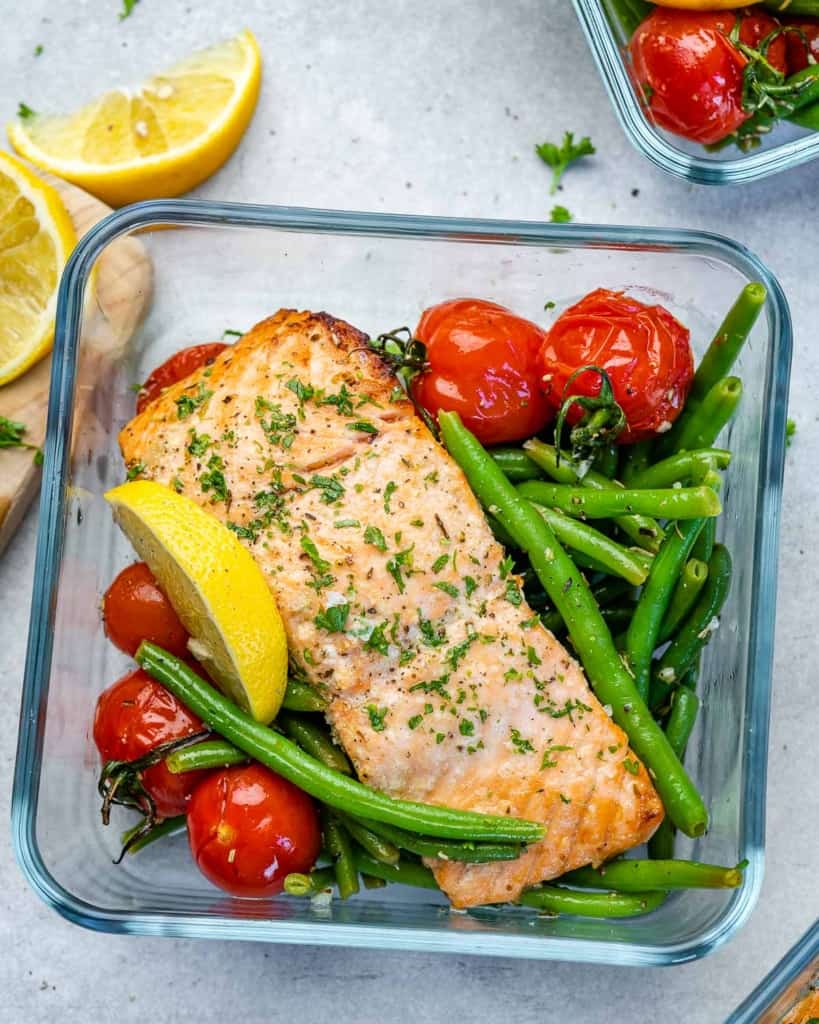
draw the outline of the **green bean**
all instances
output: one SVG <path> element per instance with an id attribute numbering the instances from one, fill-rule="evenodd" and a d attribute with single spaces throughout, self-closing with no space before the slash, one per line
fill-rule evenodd
<path id="1" fill-rule="evenodd" d="M 537 511 L 549 525 L 559 540 L 574 551 L 587 556 L 609 573 L 623 578 L 633 585 L 639 585 L 645 581 L 649 570 L 650 560 L 643 552 L 639 558 L 636 553 L 613 541 L 594 528 L 576 520 L 563 513 L 541 505 L 534 505 Z"/>
<path id="2" fill-rule="evenodd" d="M 659 643 L 663 643 L 672 637 L 689 613 L 698 597 L 708 577 L 708 563 L 696 558 L 691 558 L 684 566 L 673 592 L 659 632 L 658 639 Z"/>
<path id="3" fill-rule="evenodd" d="M 519 546 L 500 522 L 491 515 L 487 515 L 487 522 L 496 539 L 508 550 L 518 550 Z M 595 573 L 610 574 L 611 570 L 604 564 L 578 551 L 574 553 L 576 563 L 583 568 Z M 635 557 L 639 557 L 640 552 L 634 552 Z M 641 561 L 641 565 L 646 564 Z"/>
<path id="4" fill-rule="evenodd" d="M 520 842 L 533 842 L 542 838 L 544 829 L 541 824 L 499 815 L 487 815 L 414 802 L 397 800 L 326 767 L 283 736 L 253 719 L 193 672 L 185 663 L 155 645 L 144 642 L 137 651 L 136 660 L 153 678 L 162 683 L 184 704 L 217 732 L 251 757 L 277 772 L 318 800 L 351 815 L 389 823 L 426 835 L 457 839 Z"/>
<path id="5" fill-rule="evenodd" d="M 543 885 L 523 893 L 517 901 L 522 905 L 555 914 L 567 914 L 586 917 L 617 918 L 637 916 L 648 913 L 658 908 L 665 900 L 666 894 L 660 891 L 639 893 L 630 893 L 579 891 L 553 885 Z"/>
<path id="6" fill-rule="evenodd" d="M 322 867 L 313 869 L 309 874 L 295 873 L 288 874 L 284 880 L 284 892 L 289 895 L 303 897 L 312 897 L 331 887 L 335 881 L 335 867 Z"/>
<path id="7" fill-rule="evenodd" d="M 412 861 L 402 860 L 396 865 L 390 865 L 379 862 L 358 848 L 353 848 L 353 860 L 358 871 L 386 881 L 437 891 L 439 888 L 431 871 L 422 865 Z"/>
<path id="8" fill-rule="evenodd" d="M 635 513 L 661 518 L 682 520 L 719 515 L 721 510 L 719 498 L 712 489 L 705 487 L 673 488 L 653 490 L 620 489 L 605 491 L 592 491 L 585 488 L 537 481 L 527 481 L 518 486 L 519 493 L 529 500 L 549 508 L 556 508 L 572 516 L 596 519 Z"/>
<path id="9" fill-rule="evenodd" d="M 287 685 L 282 707 L 287 710 L 301 712 L 319 712 L 325 710 L 328 702 L 315 690 L 303 681 L 290 677 L 287 681 Z"/>
<path id="10" fill-rule="evenodd" d="M 735 413 L 743 394 L 742 382 L 736 377 L 727 377 L 718 381 L 699 404 L 690 409 L 686 406 L 671 430 L 663 438 L 662 445 L 669 445 L 660 449 L 665 452 L 702 449 L 713 445 L 722 430 Z"/>
<path id="11" fill-rule="evenodd" d="M 144 822 L 140 821 L 136 825 L 122 833 L 121 842 L 123 849 L 129 854 L 134 854 L 143 849 L 157 840 L 171 836 L 185 830 L 186 826 L 186 814 L 163 819 L 138 838 L 134 838 L 144 826 Z"/>
<path id="12" fill-rule="evenodd" d="M 622 42 L 627 42 L 642 22 L 653 11 L 653 6 L 643 0 L 606 0 L 604 7 L 610 12 L 620 25 L 623 35 Z"/>
<path id="13" fill-rule="evenodd" d="M 554 605 L 561 613 L 596 695 L 603 705 L 611 705 L 614 720 L 628 735 L 631 747 L 644 762 L 673 821 L 689 836 L 701 836 L 707 827 L 708 815 L 702 800 L 640 696 L 613 643 L 610 632 L 585 581 L 576 567 L 560 546 L 550 528 L 509 482 L 455 413 L 441 412 L 438 418 L 445 446 L 465 473 L 474 492 L 485 507 L 490 509 L 529 556 L 532 566 Z"/>
<path id="14" fill-rule="evenodd" d="M 542 471 L 521 448 L 499 447 L 490 450 L 490 454 L 496 463 L 510 480 L 517 483 L 526 480 L 542 478 Z"/>
<path id="15" fill-rule="evenodd" d="M 713 468 L 726 469 L 730 463 L 731 454 L 728 450 L 716 448 L 706 448 L 697 450 L 680 452 L 650 466 L 635 476 L 630 483 L 630 487 L 652 489 L 670 487 L 677 483 L 690 482 L 702 483 L 702 473 Z"/>
<path id="16" fill-rule="evenodd" d="M 650 464 L 653 441 L 648 440 L 621 447 L 621 459 L 620 478 L 627 487 L 632 487 L 634 478 L 642 473 Z"/>
<path id="17" fill-rule="evenodd" d="M 699 701 L 693 689 L 686 685 L 681 685 L 673 696 L 671 712 L 666 725 L 666 734 L 670 744 L 682 761 L 685 750 L 696 720 L 699 707 Z M 669 819 L 665 818 L 649 841 L 648 846 L 649 856 L 657 861 L 674 857 L 675 830 Z"/>
<path id="18" fill-rule="evenodd" d="M 371 856 L 382 863 L 391 864 L 396 864 L 400 858 L 400 852 L 397 846 L 385 839 L 365 823 L 346 815 L 337 814 L 337 816 L 354 840 Z"/>
<path id="19" fill-rule="evenodd" d="M 327 730 L 308 719 L 287 713 L 280 713 L 275 722 L 289 738 L 311 756 L 322 762 L 325 766 L 346 775 L 353 775 L 352 767 L 344 751 L 333 742 Z"/>
<path id="20" fill-rule="evenodd" d="M 692 551 L 692 557 L 709 564 L 712 555 L 715 542 L 718 523 L 716 519 L 707 519 Z M 709 470 L 703 474 L 700 483 L 706 486 L 711 486 L 719 494 L 721 490 L 722 480 L 718 473 Z"/>
<path id="21" fill-rule="evenodd" d="M 625 648 L 627 659 L 634 677 L 634 684 L 643 701 L 648 701 L 652 656 L 657 645 L 663 619 L 669 606 L 674 588 L 703 523 L 702 519 L 693 519 L 683 523 L 678 523 L 667 531 L 666 538 L 654 562 L 627 631 Z"/>
<path id="22" fill-rule="evenodd" d="M 177 774 L 189 771 L 218 768 L 247 762 L 247 755 L 223 739 L 205 740 L 193 746 L 181 749 L 170 754 L 165 760 L 165 764 L 171 773 Z"/>
<path id="23" fill-rule="evenodd" d="M 631 602 L 625 605 L 614 607 L 600 607 L 601 616 L 611 630 L 628 627 L 634 612 L 635 603 Z M 555 634 L 565 631 L 567 627 L 559 611 L 553 609 L 549 612 L 540 615 L 542 625 Z"/>
<path id="24" fill-rule="evenodd" d="M 655 666 L 652 679 L 651 705 L 656 708 L 662 705 L 671 688 L 678 683 L 710 638 L 730 589 L 732 566 L 730 554 L 723 545 L 716 544 L 710 561 L 708 577 L 696 603 L 674 639 Z"/>
<path id="25" fill-rule="evenodd" d="M 387 883 L 384 879 L 379 878 L 366 874 L 362 874 L 361 879 L 364 885 L 365 889 L 370 890 L 378 889 L 386 887 Z"/>
<path id="26" fill-rule="evenodd" d="M 570 872 L 561 877 L 561 881 L 574 885 L 587 886 L 627 893 L 640 893 L 648 891 L 666 891 L 697 888 L 738 888 L 743 882 L 742 868 L 731 868 L 691 861 L 674 859 L 654 860 L 621 859 L 610 862 L 599 868 L 584 867 Z"/>
<path id="27" fill-rule="evenodd" d="M 557 448 L 532 438 L 524 444 L 525 451 L 538 466 L 556 482 L 566 484 L 579 484 L 584 487 L 597 490 L 615 490 L 623 486 L 591 470 L 584 475 L 579 473 L 568 455 L 562 453 L 558 462 Z M 628 515 L 615 517 L 615 521 L 619 528 L 639 546 L 653 553 L 658 550 L 663 536 L 663 530 L 655 520 L 644 516 Z"/>
<path id="28" fill-rule="evenodd" d="M 339 897 L 344 900 L 357 893 L 359 889 L 358 871 L 353 857 L 352 846 L 349 835 L 336 816 L 324 808 L 322 812 L 322 827 L 324 843 L 328 853 L 332 857 Z"/>
<path id="29" fill-rule="evenodd" d="M 617 473 L 619 458 L 619 453 L 616 445 L 610 444 L 600 448 L 592 464 L 592 468 L 606 478 L 611 479 L 615 477 Z"/>
<path id="30" fill-rule="evenodd" d="M 603 608 L 608 605 L 625 597 L 631 598 L 634 592 L 634 588 L 622 580 L 610 578 L 592 587 L 592 592 L 599 607 Z"/>
<path id="31" fill-rule="evenodd" d="M 366 827 L 396 846 L 409 852 L 423 857 L 438 858 L 469 863 L 484 863 L 516 859 L 520 856 L 521 848 L 515 844 L 465 843 L 448 842 L 416 835 L 378 822 L 365 821 Z"/>
<path id="32" fill-rule="evenodd" d="M 767 8 L 773 11 L 786 14 L 790 16 L 806 16 L 819 17 L 819 0 L 763 0 L 762 6 Z"/>
<path id="33" fill-rule="evenodd" d="M 729 374 L 740 352 L 756 322 L 767 298 L 766 288 L 761 283 L 753 282 L 746 285 L 723 321 L 697 367 L 686 403 L 686 411 L 702 403 L 713 387 Z"/>

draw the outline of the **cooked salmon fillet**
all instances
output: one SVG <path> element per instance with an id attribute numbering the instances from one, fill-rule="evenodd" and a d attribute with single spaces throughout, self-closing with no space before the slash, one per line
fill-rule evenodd
<path id="1" fill-rule="evenodd" d="M 326 314 L 283 310 L 255 327 L 211 364 L 170 388 L 124 428 L 119 441 L 130 471 L 164 483 L 193 498 L 229 525 L 250 548 L 270 584 L 285 622 L 292 660 L 307 680 L 329 698 L 328 721 L 364 782 L 395 796 L 458 808 L 511 815 L 545 823 L 546 836 L 514 861 L 472 865 L 438 859 L 430 862 L 438 883 L 457 908 L 516 899 L 523 889 L 582 865 L 599 863 L 648 839 L 664 814 L 647 772 L 591 691 L 578 664 L 530 610 L 462 472 L 419 419 L 390 372 L 356 329 Z"/>

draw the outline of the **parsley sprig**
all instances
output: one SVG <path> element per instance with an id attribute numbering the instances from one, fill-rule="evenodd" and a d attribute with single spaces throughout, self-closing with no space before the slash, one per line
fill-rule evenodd
<path id="1" fill-rule="evenodd" d="M 560 185 L 563 174 L 570 165 L 583 157 L 593 155 L 596 151 L 589 137 L 584 135 L 576 144 L 574 140 L 574 133 L 566 131 L 560 146 L 552 142 L 547 141 L 535 146 L 536 154 L 553 170 L 550 194 L 554 194 Z"/>

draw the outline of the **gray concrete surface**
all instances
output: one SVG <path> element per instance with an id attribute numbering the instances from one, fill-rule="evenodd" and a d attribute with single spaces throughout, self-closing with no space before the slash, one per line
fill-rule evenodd
<path id="1" fill-rule="evenodd" d="M 240 149 L 227 166 L 198 191 L 207 197 L 345 208 L 544 219 L 551 208 L 546 171 L 532 154 L 532 144 L 568 129 L 592 135 L 599 155 L 569 175 L 561 199 L 582 221 L 697 226 L 731 234 L 757 251 L 780 277 L 790 298 L 797 333 L 791 411 L 799 426 L 786 474 L 769 785 L 768 868 L 761 900 L 750 922 L 732 942 L 705 961 L 662 971 L 326 949 L 111 937 L 84 932 L 58 918 L 30 892 L 11 856 L 7 826 L 37 516 L 33 512 L 0 564 L 0 983 L 0 1019 L 13 1024 L 195 1020 L 350 1022 L 481 1020 L 646 1024 L 657 1020 L 718 1024 L 818 914 L 819 791 L 816 769 L 818 631 L 815 624 L 819 554 L 819 485 L 814 470 L 819 452 L 819 351 L 816 344 L 819 163 L 755 186 L 715 190 L 689 186 L 655 171 L 634 152 L 620 131 L 567 0 L 392 0 L 237 2 L 142 0 L 129 20 L 117 21 L 118 0 L 76 0 L 69 4 L 0 1 L 0 94 L 6 118 L 21 100 L 42 111 L 69 108 L 107 86 L 134 78 L 247 23 L 257 33 L 265 58 L 265 82 L 257 115 Z"/>

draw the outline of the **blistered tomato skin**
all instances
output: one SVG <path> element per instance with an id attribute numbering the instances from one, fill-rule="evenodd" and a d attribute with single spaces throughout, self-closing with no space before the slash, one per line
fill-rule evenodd
<path id="1" fill-rule="evenodd" d="M 130 761 L 141 757 L 161 744 L 192 735 L 204 729 L 201 720 L 186 708 L 167 690 L 140 668 L 122 677 L 100 695 L 97 703 L 93 728 L 93 737 L 103 763 L 110 760 Z M 142 783 L 155 802 L 157 815 L 162 818 L 185 813 L 194 787 L 204 777 L 202 772 L 190 772 L 174 775 L 160 762 L 142 771 Z"/>
<path id="2" fill-rule="evenodd" d="M 224 343 L 214 342 L 189 347 L 181 350 L 154 369 L 138 392 L 136 406 L 137 413 L 141 413 L 148 405 L 161 395 L 164 390 L 186 377 L 201 367 L 210 363 L 228 346 Z"/>
<path id="3" fill-rule="evenodd" d="M 415 378 L 412 388 L 415 401 L 435 417 L 439 410 L 457 411 L 467 427 L 485 444 L 495 444 L 528 438 L 542 429 L 552 416 L 540 390 L 538 355 L 546 335 L 539 326 L 494 303 L 483 300 L 464 298 L 441 303 L 423 312 L 415 334 L 426 346 L 429 368 Z"/>
<path id="4" fill-rule="evenodd" d="M 583 366 L 594 365 L 603 368 L 610 378 L 615 398 L 626 415 L 627 427 L 618 438 L 618 443 L 631 443 L 649 438 L 668 429 L 683 408 L 693 379 L 694 364 L 689 331 L 662 306 L 649 306 L 620 292 L 598 289 L 564 312 L 552 325 L 541 351 L 542 385 L 546 399 L 556 412 L 563 404 L 570 375 Z M 600 374 L 589 372 L 580 375 L 571 383 L 570 394 L 598 395 L 600 388 Z M 567 418 L 569 423 L 575 423 L 583 414 L 579 407 L 573 405 Z"/>
<path id="5" fill-rule="evenodd" d="M 102 605 L 103 619 L 106 635 L 123 652 L 133 656 L 143 639 L 154 643 L 178 657 L 186 657 L 188 635 L 168 599 L 160 589 L 152 573 L 145 563 L 139 562 L 127 567 L 119 573 L 104 595 Z"/>
<path id="6" fill-rule="evenodd" d="M 313 866 L 320 851 L 321 839 L 316 809 L 310 797 L 286 780 L 258 764 L 221 769 L 211 773 L 195 790 L 188 812 L 188 834 L 191 851 L 200 870 L 214 884 L 233 895 L 252 897 L 269 897 L 282 892 L 285 877 L 292 872 L 307 873 Z"/>
<path id="7" fill-rule="evenodd" d="M 750 115 L 742 106 L 743 74 L 748 61 L 728 38 L 740 16 L 740 42 L 755 48 L 777 27 L 777 22 L 765 13 L 740 15 L 732 11 L 707 13 L 656 7 L 636 30 L 629 44 L 633 76 L 646 108 L 658 126 L 705 145 L 718 143 L 736 131 Z M 782 36 L 770 43 L 766 58 L 777 70 L 786 71 L 786 43 Z"/>

